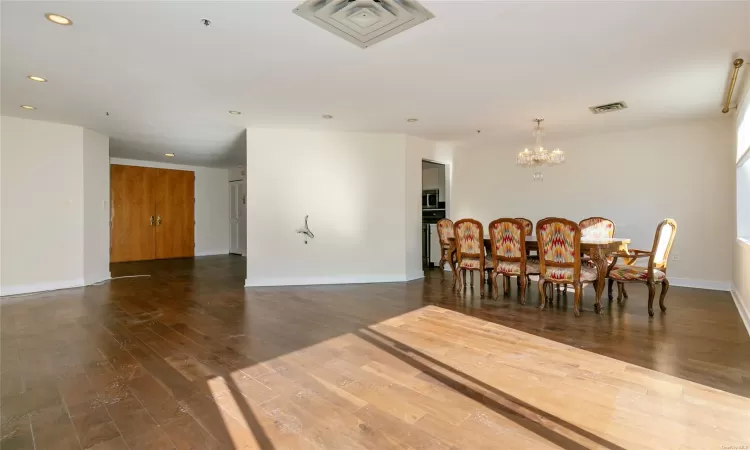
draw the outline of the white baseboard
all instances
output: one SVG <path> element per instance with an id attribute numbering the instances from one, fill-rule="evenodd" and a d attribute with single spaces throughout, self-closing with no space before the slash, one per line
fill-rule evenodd
<path id="1" fill-rule="evenodd" d="M 226 255 L 230 252 L 226 249 L 222 249 L 220 250 L 214 250 L 198 252 L 193 255 L 196 257 L 206 256 L 221 255 Z"/>
<path id="2" fill-rule="evenodd" d="M 111 272 L 107 272 L 106 274 L 101 274 L 97 276 L 91 277 L 91 279 L 87 280 L 84 281 L 86 286 L 101 283 L 105 281 L 107 281 L 111 279 Z"/>
<path id="3" fill-rule="evenodd" d="M 739 313 L 742 319 L 746 329 L 750 336 L 750 304 L 746 303 L 737 290 L 735 286 L 732 286 L 731 293 L 732 296 Z"/>
<path id="4" fill-rule="evenodd" d="M 0 296 L 7 296 L 50 291 L 62 289 L 75 288 L 84 286 L 84 282 L 83 278 L 78 278 L 78 279 L 41 283 L 21 285 L 4 286 L 0 287 Z"/>
<path id="5" fill-rule="evenodd" d="M 687 287 L 692 288 L 706 289 L 710 290 L 729 291 L 731 290 L 731 282 L 727 282 L 695 279 L 679 278 L 668 277 L 671 286 Z"/>
<path id="6" fill-rule="evenodd" d="M 420 271 L 412 274 L 407 274 L 405 278 L 405 281 L 410 281 L 424 278 L 424 272 Z"/>
<path id="7" fill-rule="evenodd" d="M 285 286 L 327 285 L 354 284 L 387 283 L 392 282 L 402 282 L 409 281 L 406 276 L 402 275 L 360 275 L 338 276 L 305 277 L 293 278 L 265 278 L 258 280 L 245 279 L 245 287 L 262 287 Z"/>

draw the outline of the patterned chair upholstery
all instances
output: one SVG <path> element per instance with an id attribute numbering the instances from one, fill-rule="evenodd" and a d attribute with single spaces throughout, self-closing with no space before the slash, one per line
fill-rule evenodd
<path id="1" fill-rule="evenodd" d="M 533 222 L 528 219 L 524 218 L 517 218 L 514 220 L 517 220 L 521 222 L 526 230 L 526 235 L 528 236 L 532 236 L 533 230 Z"/>
<path id="2" fill-rule="evenodd" d="M 648 312 L 650 316 L 654 316 L 653 307 L 653 302 L 655 295 L 655 284 L 661 283 L 662 287 L 659 302 L 661 311 L 667 311 L 664 303 L 669 287 L 669 282 L 667 278 L 667 265 L 671 249 L 676 233 L 677 223 L 672 219 L 664 219 L 657 227 L 651 251 L 647 251 L 631 249 L 626 252 L 616 253 L 610 270 L 608 274 L 608 291 L 609 299 L 612 300 L 612 286 L 614 282 L 620 283 L 637 282 L 645 283 L 648 287 L 649 294 L 648 301 Z M 634 264 L 641 258 L 648 258 L 647 266 L 638 266 Z M 623 294 L 627 299 L 627 294 L 622 288 L 618 295 L 618 302 L 622 302 Z M 624 259 L 624 264 L 617 264 L 618 257 Z"/>
<path id="3" fill-rule="evenodd" d="M 613 238 L 615 234 L 615 224 L 612 220 L 600 217 L 590 217 L 579 222 L 579 226 L 582 234 L 582 238 L 589 238 L 593 239 L 606 238 Z"/>
<path id="4" fill-rule="evenodd" d="M 509 277 L 515 276 L 519 281 L 521 303 L 525 305 L 525 295 L 529 274 L 539 274 L 539 268 L 538 263 L 527 260 L 526 245 L 526 237 L 528 233 L 528 229 L 520 219 L 503 218 L 495 220 L 489 224 L 492 260 L 494 267 L 492 278 L 496 296 L 500 296 L 497 281 L 498 276 L 503 276 L 503 291 L 507 294 L 510 286 Z"/>
<path id="5" fill-rule="evenodd" d="M 451 246 L 451 240 L 454 236 L 454 225 L 452 221 L 448 219 L 442 219 L 437 222 L 437 229 L 440 246 L 441 256 L 439 263 L 439 267 L 442 271 L 445 264 L 446 263 L 452 264 L 448 259 L 449 257 L 448 253 Z"/>
<path id="6" fill-rule="evenodd" d="M 582 239 L 590 239 L 613 238 L 615 233 L 615 224 L 612 220 L 601 217 L 590 217 L 580 221 L 579 225 L 582 235 Z M 583 255 L 583 260 L 588 266 L 588 256 Z M 608 258 L 611 265 L 612 258 Z M 558 285 L 558 292 L 560 289 L 560 285 Z M 562 288 L 567 288 L 564 284 Z"/>
<path id="7" fill-rule="evenodd" d="M 485 279 L 484 271 L 492 271 L 492 260 L 486 257 L 484 245 L 483 228 L 481 223 L 473 219 L 462 219 L 454 223 L 454 232 L 456 247 L 457 265 L 459 274 L 458 281 L 459 288 L 465 288 L 465 282 L 466 272 L 479 271 L 480 277 L 480 284 L 483 288 Z"/>
<path id="8" fill-rule="evenodd" d="M 547 218 L 538 222 L 536 231 L 539 249 L 540 265 L 539 288 L 542 298 L 541 309 L 545 309 L 546 301 L 545 285 L 549 283 L 558 284 L 573 284 L 575 293 L 574 304 L 574 312 L 576 316 L 580 316 L 580 305 L 583 288 L 582 282 L 597 282 L 597 270 L 581 265 L 581 251 L 580 247 L 581 231 L 577 223 L 561 218 Z"/>

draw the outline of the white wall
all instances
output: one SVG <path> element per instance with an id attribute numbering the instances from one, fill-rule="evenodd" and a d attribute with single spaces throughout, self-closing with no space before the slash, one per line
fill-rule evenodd
<path id="1" fill-rule="evenodd" d="M 245 170 L 244 166 L 240 167 L 233 167 L 228 169 L 228 181 L 233 181 L 244 180 L 245 178 Z"/>
<path id="2" fill-rule="evenodd" d="M 199 256 L 229 253 L 229 200 L 228 169 L 212 168 L 118 158 L 110 158 L 110 164 L 124 165 L 193 171 L 195 175 L 195 256 Z"/>
<path id="3" fill-rule="evenodd" d="M 733 262 L 732 293 L 734 297 L 739 311 L 743 318 L 746 327 L 750 334 L 750 240 L 737 237 L 734 242 L 733 249 Z M 739 161 L 750 145 L 750 118 L 750 77 L 746 73 L 744 85 L 738 88 L 737 95 L 739 105 L 738 112 L 735 116 L 735 121 L 732 136 L 736 145 L 733 154 L 733 161 Z M 750 188 L 748 171 L 750 171 L 750 160 L 742 166 L 736 176 L 737 187 L 736 194 L 739 200 L 735 205 L 737 220 L 737 234 L 732 235 L 747 237 L 746 233 L 750 226 L 750 204 L 745 199 L 750 198 L 746 191 Z M 748 137 L 738 138 L 741 127 L 743 130 L 742 135 Z M 743 186 L 738 183 L 749 183 Z M 745 221 L 742 225 L 739 221 Z"/>
<path id="4" fill-rule="evenodd" d="M 4 116 L 0 120 L 1 133 L 0 194 L 2 217 L 0 244 L 0 294 L 6 295 L 84 285 L 83 267 L 84 263 L 83 248 L 84 219 L 83 206 L 83 128 L 73 126 Z"/>
<path id="5" fill-rule="evenodd" d="M 109 150 L 109 141 L 108 137 L 87 129 L 83 129 L 83 220 L 84 284 L 91 284 L 110 278 L 109 267 L 110 246 L 109 207 L 110 183 Z"/>
<path id="6" fill-rule="evenodd" d="M 457 149 L 454 154 L 453 191 L 453 220 L 471 216 L 486 225 L 497 217 L 526 217 L 535 222 L 547 216 L 561 216 L 577 221 L 590 216 L 604 216 L 616 221 L 618 236 L 632 238 L 632 248 L 650 249 L 657 223 L 665 217 L 675 218 L 679 226 L 672 253 L 681 259 L 669 261 L 669 276 L 673 284 L 728 289 L 732 271 L 732 258 L 734 194 L 733 163 L 728 156 L 733 146 L 729 121 L 717 120 L 683 122 L 674 125 L 591 136 L 565 141 L 555 141 L 553 135 L 546 136 L 549 143 L 566 151 L 567 162 L 561 166 L 544 168 L 544 182 L 532 181 L 532 170 L 515 167 L 517 150 L 529 144 L 524 142 L 500 143 L 474 148 Z"/>
<path id="7" fill-rule="evenodd" d="M 406 136 L 397 134 L 341 133 L 251 128 L 247 130 L 247 286 L 401 281 L 406 280 L 405 245 L 406 240 L 405 217 L 405 162 Z M 306 246 L 295 230 L 303 225 L 305 215 L 309 215 L 309 225 L 315 236 Z M 421 196 L 416 195 L 415 212 L 419 215 Z M 417 163 L 417 173 L 421 174 L 421 163 Z"/>

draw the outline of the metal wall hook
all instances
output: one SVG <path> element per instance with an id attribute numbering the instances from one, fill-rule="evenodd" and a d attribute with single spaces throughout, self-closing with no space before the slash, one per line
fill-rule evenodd
<path id="1" fill-rule="evenodd" d="M 304 223 L 304 227 L 296 229 L 296 233 L 305 235 L 304 242 L 306 245 L 308 242 L 308 238 L 312 239 L 316 236 L 312 233 L 308 226 L 308 219 L 309 215 L 306 215 L 305 218 Z"/>

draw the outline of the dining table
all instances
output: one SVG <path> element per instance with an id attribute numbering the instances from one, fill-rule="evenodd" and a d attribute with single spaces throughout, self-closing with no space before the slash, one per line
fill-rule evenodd
<path id="1" fill-rule="evenodd" d="M 597 280 L 605 280 L 608 273 L 610 262 L 606 256 L 618 252 L 627 252 L 627 247 L 631 240 L 627 238 L 588 238 L 582 237 L 580 243 L 581 252 L 589 257 L 588 261 L 597 269 Z M 455 238 L 449 238 L 450 246 L 448 253 L 448 259 L 454 279 L 454 285 L 459 276 L 457 266 Z M 595 311 L 600 314 L 602 313 L 601 298 L 606 283 L 600 282 L 595 285 L 596 298 L 595 305 Z M 527 252 L 532 251 L 536 251 L 539 255 L 536 236 L 527 236 L 525 242 Z M 489 236 L 484 236 L 484 244 L 486 255 L 491 255 L 491 242 Z"/>

